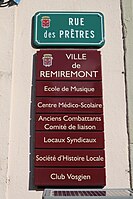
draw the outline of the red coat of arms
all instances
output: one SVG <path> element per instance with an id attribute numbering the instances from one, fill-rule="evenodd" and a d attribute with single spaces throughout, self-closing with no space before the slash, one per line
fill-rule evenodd
<path id="1" fill-rule="evenodd" d="M 51 22 L 50 17 L 46 16 L 43 16 L 41 20 L 41 26 L 44 28 L 49 28 L 50 26 L 50 20 Z"/>

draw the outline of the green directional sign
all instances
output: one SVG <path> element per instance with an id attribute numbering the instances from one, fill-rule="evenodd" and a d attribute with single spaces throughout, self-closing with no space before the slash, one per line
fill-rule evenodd
<path id="1" fill-rule="evenodd" d="M 33 19 L 33 35 L 32 42 L 33 40 L 33 45 L 38 48 L 41 47 L 59 47 L 57 46 L 68 47 L 90 47 L 99 48 L 103 46 L 105 41 L 104 34 L 104 18 L 102 13 L 98 12 L 40 12 L 36 13 Z"/>

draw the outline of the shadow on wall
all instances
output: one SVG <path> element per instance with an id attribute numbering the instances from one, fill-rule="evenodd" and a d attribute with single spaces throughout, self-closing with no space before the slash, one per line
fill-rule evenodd
<path id="1" fill-rule="evenodd" d="M 30 151 L 29 158 L 30 162 L 29 169 L 29 190 L 35 190 L 39 191 L 44 189 L 43 188 L 37 187 L 34 185 L 34 158 L 35 154 L 34 156 L 35 140 L 35 87 L 36 79 L 35 75 L 36 73 L 35 69 L 36 63 L 36 55 L 37 54 L 33 55 L 33 64 L 32 81 L 31 95 L 31 99 L 30 116 Z"/>
<path id="2" fill-rule="evenodd" d="M 34 184 L 34 149 L 35 133 L 35 126 L 34 128 L 35 120 L 34 116 L 35 114 L 35 107 L 34 109 L 35 105 L 35 54 L 33 57 L 33 65 L 32 80 L 31 96 L 31 100 L 30 115 L 30 154 L 29 158 L 30 158 L 29 179 L 29 190 L 33 190 L 35 189 Z"/>
<path id="3" fill-rule="evenodd" d="M 42 191 L 43 190 L 42 186 L 41 188 L 35 186 L 34 183 L 34 163 L 35 151 L 34 153 L 35 145 L 35 106 L 36 94 L 35 90 L 36 92 L 36 54 L 34 54 L 33 57 L 32 75 L 32 83 L 31 94 L 31 98 L 30 115 L 30 144 L 29 142 L 30 146 L 29 163 L 30 164 L 29 167 L 29 190 L 33 190 L 40 191 L 40 190 Z M 32 18 L 31 35 L 31 46 L 34 48 L 32 44 L 33 44 L 33 40 L 32 42 L 33 36 L 33 16 Z"/>

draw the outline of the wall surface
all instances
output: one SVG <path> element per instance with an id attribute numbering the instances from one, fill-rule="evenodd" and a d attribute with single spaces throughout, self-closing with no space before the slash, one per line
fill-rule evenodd
<path id="1" fill-rule="evenodd" d="M 34 199 L 42 197 L 42 191 L 35 191 L 32 185 L 32 179 L 30 173 L 29 173 L 32 168 L 30 154 L 32 151 L 33 143 L 30 139 L 31 133 L 31 124 L 33 125 L 30 120 L 31 116 L 32 77 L 33 73 L 33 55 L 37 52 L 31 45 L 31 36 L 32 18 L 36 11 L 51 11 L 99 11 L 103 13 L 105 18 L 105 25 L 106 45 L 101 49 L 102 55 L 103 88 L 104 102 L 104 114 L 105 128 L 106 174 L 107 184 L 106 188 L 127 188 L 130 186 L 129 175 L 128 142 L 128 138 L 126 120 L 126 105 L 125 90 L 124 67 L 124 59 L 122 33 L 120 1 L 118 0 L 95 0 L 91 1 L 85 0 L 72 0 L 68 2 L 67 0 L 31 0 L 33 1 L 22 0 L 18 7 L 8 8 L 2 10 L 3 14 L 2 16 L 5 21 L 1 22 L 0 29 L 1 29 L 3 23 L 6 23 L 8 28 L 8 29 L 3 32 L 11 32 L 10 38 L 5 34 L 1 42 L 5 53 L 5 59 L 1 63 L 0 67 L 5 68 L 0 71 L 6 70 L 5 85 L 3 81 L 3 93 L 5 90 L 5 86 L 8 90 L 8 94 L 4 97 L 4 95 L 1 102 L 3 105 L 3 113 L 0 117 L 3 127 L 1 127 L 3 132 L 1 136 L 6 139 L 5 142 L 0 140 L 1 147 L 3 151 L 1 160 L 4 164 L 4 167 L 8 165 L 8 182 L 7 191 L 6 188 L 6 183 L 0 182 L 2 188 L 2 199 L 23 199 Z M 8 51 L 3 42 L 5 37 L 7 37 L 11 46 L 7 47 L 12 51 Z M 6 176 L 7 168 L 4 169 L 3 179 L 5 182 Z M 8 11 L 11 22 L 6 20 Z M 12 78 L 11 80 L 7 74 L 11 73 L 12 68 Z M 10 86 L 11 88 L 11 106 L 10 103 Z M 4 157 L 6 162 L 2 161 Z M 10 132 L 9 129 L 9 122 L 10 124 Z M 3 114 L 5 118 L 3 120 Z M 6 190 L 6 196 L 4 195 Z M 0 51 L 2 51 L 0 46 Z"/>
<path id="2" fill-rule="evenodd" d="M 12 8 L 7 10 L 6 8 L 0 8 L 0 197 L 4 199 L 6 197 L 7 181 L 8 161 L 8 154 L 9 136 L 10 116 L 11 90 L 12 70 L 13 58 L 14 28 L 14 10 L 16 9 Z"/>
<path id="3" fill-rule="evenodd" d="M 128 126 L 129 140 L 130 156 L 130 160 L 131 172 L 130 171 L 131 179 L 131 186 L 133 189 L 133 88 L 132 90 L 133 82 L 133 60 L 133 41 L 132 37 L 133 33 L 133 2 L 132 0 L 128 0 L 126 3 L 124 0 L 121 0 L 122 4 L 123 22 L 124 41 L 125 57 L 126 78 L 127 97 L 127 113 L 128 123 L 127 121 Z"/>

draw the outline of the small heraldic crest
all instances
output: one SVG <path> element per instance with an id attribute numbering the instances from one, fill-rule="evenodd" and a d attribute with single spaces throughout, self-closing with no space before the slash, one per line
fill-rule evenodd
<path id="1" fill-rule="evenodd" d="M 48 67 L 52 66 L 52 61 L 53 59 L 52 54 L 44 54 L 42 58 L 43 62 L 43 66 Z"/>
<path id="2" fill-rule="evenodd" d="M 50 21 L 51 21 L 49 16 L 43 16 L 41 20 L 41 26 L 44 28 L 49 28 L 50 26 Z"/>

